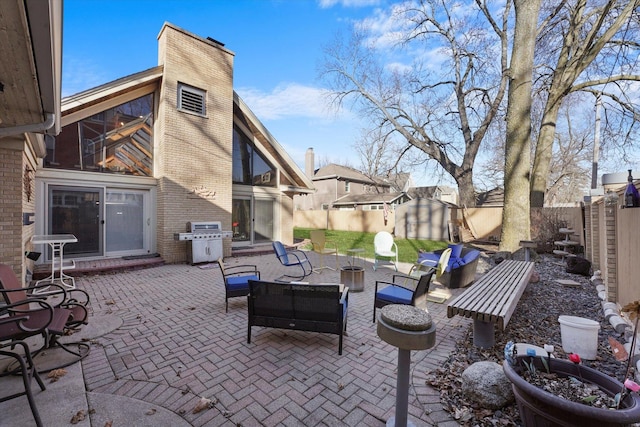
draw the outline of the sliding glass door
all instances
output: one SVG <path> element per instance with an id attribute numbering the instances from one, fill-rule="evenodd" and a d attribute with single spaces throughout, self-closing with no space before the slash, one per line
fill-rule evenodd
<path id="1" fill-rule="evenodd" d="M 233 241 L 237 246 L 254 244 L 267 243 L 273 241 L 275 235 L 274 224 L 274 213 L 275 199 L 268 197 L 245 196 L 247 197 L 237 197 L 233 199 L 232 208 L 232 217 Z"/>
<path id="2" fill-rule="evenodd" d="M 145 246 L 146 215 L 145 214 L 145 192 L 133 190 L 107 189 L 106 195 L 105 212 L 106 225 L 105 228 L 105 247 L 107 255 L 126 254 L 144 252 Z"/>
<path id="3" fill-rule="evenodd" d="M 91 188 L 49 186 L 48 234 L 74 234 L 79 242 L 65 245 L 65 255 L 80 256 L 98 256 L 103 255 L 102 244 L 102 210 L 104 195 L 103 189 Z"/>
<path id="4" fill-rule="evenodd" d="M 65 245 L 65 256 L 82 257 L 141 255 L 149 252 L 150 242 L 150 193 L 146 190 L 108 188 L 91 188 L 51 185 L 49 189 L 47 228 L 46 234 L 74 234 L 79 242 Z"/>

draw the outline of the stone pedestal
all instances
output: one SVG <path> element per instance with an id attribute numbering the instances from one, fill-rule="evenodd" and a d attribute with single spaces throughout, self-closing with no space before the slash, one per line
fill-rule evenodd
<path id="1" fill-rule="evenodd" d="M 395 416 L 389 419 L 385 425 L 399 427 L 414 426 L 408 422 L 408 397 L 410 373 L 410 351 L 427 349 L 435 346 L 435 329 L 430 314 L 425 310 L 413 306 L 393 304 L 382 308 L 378 319 L 377 334 L 384 341 L 398 348 L 397 388 L 396 393 L 396 409 Z"/>

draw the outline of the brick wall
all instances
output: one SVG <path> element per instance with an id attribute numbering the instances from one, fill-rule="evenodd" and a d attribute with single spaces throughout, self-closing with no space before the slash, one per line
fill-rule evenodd
<path id="1" fill-rule="evenodd" d="M 0 148 L 0 218 L 0 262 L 11 265 L 17 274 L 22 274 L 21 268 L 22 264 L 22 188 L 23 184 L 22 175 L 23 170 L 22 151 L 9 148 Z M 8 142 L 3 139 L 3 143 Z"/>
<path id="2" fill-rule="evenodd" d="M 24 281 L 28 269 L 33 271 L 33 261 L 28 261 L 24 256 L 24 252 L 33 248 L 30 241 L 34 231 L 34 225 L 23 225 L 23 212 L 33 213 L 35 208 L 35 168 L 34 161 L 27 155 L 30 151 L 22 149 L 27 145 L 23 137 L 18 138 L 3 138 L 0 150 L 0 263 L 11 265 L 18 278 Z M 24 179 L 26 167 L 30 170 L 28 179 Z"/>
<path id="3" fill-rule="evenodd" d="M 231 230 L 232 183 L 231 168 L 233 109 L 233 54 L 219 45 L 167 24 L 159 35 L 159 64 L 164 65 L 164 77 L 161 85 L 155 143 L 156 147 L 155 172 L 158 182 L 158 233 L 157 238 L 158 250 L 168 263 L 186 261 L 185 242 L 178 242 L 173 239 L 173 233 L 185 231 L 187 221 L 222 221 L 223 230 Z M 177 110 L 177 91 L 179 82 L 206 91 L 206 118 Z M 230 253 L 230 241 L 225 241 L 226 251 Z"/>

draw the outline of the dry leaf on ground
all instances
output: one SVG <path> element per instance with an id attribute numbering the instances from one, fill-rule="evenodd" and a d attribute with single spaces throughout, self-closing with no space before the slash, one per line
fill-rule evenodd
<path id="1" fill-rule="evenodd" d="M 81 421 L 85 420 L 86 416 L 86 412 L 84 410 L 80 410 L 74 415 L 70 421 L 71 424 L 76 424 L 80 422 Z"/>
<path id="2" fill-rule="evenodd" d="M 67 374 L 67 371 L 64 369 L 56 369 L 51 371 L 47 374 L 47 378 L 49 378 L 51 383 L 55 382 L 59 379 Z"/>
<path id="3" fill-rule="evenodd" d="M 608 337 L 608 340 L 612 350 L 612 352 L 616 360 L 621 361 L 625 361 L 629 357 L 628 353 L 622 344 L 614 338 L 612 337 Z"/>
<path id="4" fill-rule="evenodd" d="M 200 412 L 206 409 L 208 409 L 212 407 L 214 403 L 212 400 L 202 397 L 199 401 L 195 406 L 192 412 L 195 414 Z"/>

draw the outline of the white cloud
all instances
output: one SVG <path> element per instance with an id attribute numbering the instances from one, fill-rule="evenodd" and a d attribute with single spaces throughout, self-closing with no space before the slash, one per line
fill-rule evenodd
<path id="1" fill-rule="evenodd" d="M 257 88 L 244 87 L 235 89 L 240 96 L 257 116 L 261 120 L 276 120 L 294 117 L 303 117 L 321 119 L 329 119 L 332 113 L 328 109 L 324 90 L 320 88 L 307 86 L 295 83 L 290 83 L 277 86 L 269 94 Z"/>
<path id="2" fill-rule="evenodd" d="M 403 63 L 397 62 L 394 62 L 387 64 L 386 67 L 389 71 L 395 72 L 399 74 L 401 74 L 412 71 L 412 67 L 409 65 Z"/>
<path id="3" fill-rule="evenodd" d="M 63 66 L 62 97 L 69 96 L 100 85 L 112 80 L 98 65 L 92 63 L 88 60 L 83 60 L 71 57 L 70 55 L 65 55 Z"/>
<path id="4" fill-rule="evenodd" d="M 321 8 L 330 8 L 338 4 L 344 7 L 360 7 L 373 6 L 379 4 L 381 0 L 319 0 L 318 3 Z"/>

